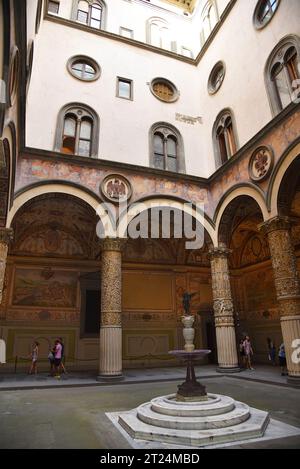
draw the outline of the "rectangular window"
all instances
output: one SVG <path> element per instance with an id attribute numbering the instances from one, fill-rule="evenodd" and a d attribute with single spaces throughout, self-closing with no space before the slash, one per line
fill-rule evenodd
<path id="1" fill-rule="evenodd" d="M 133 98 L 132 86 L 133 84 L 132 80 L 117 77 L 117 97 L 123 98 L 125 99 L 132 100 Z"/>
<path id="2" fill-rule="evenodd" d="M 53 1 L 49 1 L 48 6 L 48 13 L 51 13 L 58 14 L 59 10 L 59 2 Z"/>
<path id="3" fill-rule="evenodd" d="M 130 38 L 134 38 L 134 34 L 133 30 L 127 28 L 121 27 L 120 28 L 120 35 L 124 37 Z"/>

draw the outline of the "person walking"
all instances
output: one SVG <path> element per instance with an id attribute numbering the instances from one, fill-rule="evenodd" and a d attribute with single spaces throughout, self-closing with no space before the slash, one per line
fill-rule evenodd
<path id="1" fill-rule="evenodd" d="M 28 373 L 31 374 L 37 374 L 37 362 L 38 358 L 39 342 L 35 341 L 33 345 L 31 355 L 30 354 L 31 360 L 31 365 Z"/>
<path id="2" fill-rule="evenodd" d="M 244 341 L 243 343 L 245 354 L 245 361 L 246 369 L 253 370 L 255 369 L 252 366 L 251 360 L 251 356 L 253 356 L 253 351 L 249 336 L 246 336 Z"/>
<path id="3" fill-rule="evenodd" d="M 64 363 L 65 357 L 65 346 L 63 342 L 63 338 L 61 337 L 58 338 L 58 339 L 62 347 L 61 356 L 61 361 L 60 365 L 61 371 L 65 374 L 67 374 L 67 371 Z"/>
<path id="4" fill-rule="evenodd" d="M 241 339 L 239 343 L 239 350 L 240 362 L 240 366 L 241 368 L 245 368 L 245 357 L 244 342 L 245 338 L 243 339 Z"/>
<path id="5" fill-rule="evenodd" d="M 284 343 L 282 343 L 279 348 L 278 356 L 279 358 L 279 364 L 281 368 L 281 376 L 283 376 L 287 375 L 286 360 L 285 346 Z"/>
<path id="6" fill-rule="evenodd" d="M 55 377 L 60 378 L 59 370 L 60 368 L 62 353 L 62 346 L 59 340 L 57 339 L 55 342 L 55 350 L 54 354 L 55 360 Z"/>
<path id="7" fill-rule="evenodd" d="M 268 357 L 271 362 L 271 363 L 274 367 L 276 364 L 276 348 L 274 343 L 269 337 L 268 340 L 268 344 L 269 352 Z"/>
<path id="8" fill-rule="evenodd" d="M 50 372 L 49 376 L 54 376 L 55 372 L 55 346 L 51 347 L 53 348 L 49 348 L 48 358 L 50 366 Z"/>

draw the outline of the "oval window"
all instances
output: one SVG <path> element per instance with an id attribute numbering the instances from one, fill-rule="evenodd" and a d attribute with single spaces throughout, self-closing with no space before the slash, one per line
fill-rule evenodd
<path id="1" fill-rule="evenodd" d="M 88 57 L 82 56 L 76 56 L 69 59 L 67 66 L 69 71 L 74 77 L 84 81 L 93 81 L 99 78 L 101 72 L 100 67 L 97 62 L 92 59 Z"/>
<path id="2" fill-rule="evenodd" d="M 151 82 L 150 89 L 151 91 L 154 96 L 162 101 L 172 103 L 170 102 L 175 102 L 179 97 L 179 93 L 175 85 L 171 82 L 170 81 L 163 78 L 156 78 Z"/>
<path id="3" fill-rule="evenodd" d="M 223 82 L 225 75 L 225 66 L 222 62 L 218 62 L 213 68 L 210 74 L 208 81 L 208 91 L 211 95 L 212 94 L 216 93 L 220 88 Z"/>

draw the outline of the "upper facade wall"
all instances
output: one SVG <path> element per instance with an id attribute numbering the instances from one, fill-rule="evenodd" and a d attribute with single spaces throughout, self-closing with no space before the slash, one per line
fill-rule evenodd
<path id="1" fill-rule="evenodd" d="M 264 78 L 264 68 L 269 55 L 280 39 L 288 34 L 300 34 L 300 2 L 296 0 L 281 0 L 278 10 L 270 23 L 259 32 L 254 28 L 252 18 L 258 0 L 238 0 L 198 62 L 189 63 L 176 56 L 170 57 L 152 49 L 145 48 L 86 30 L 46 19 L 42 23 L 35 40 L 33 67 L 27 102 L 27 146 L 52 151 L 55 147 L 55 135 L 59 111 L 69 102 L 83 103 L 93 108 L 100 118 L 99 147 L 98 158 L 146 166 L 150 164 L 149 130 L 157 121 L 171 124 L 180 132 L 183 142 L 186 173 L 203 177 L 209 177 L 216 169 L 212 131 L 216 116 L 225 108 L 232 110 L 237 136 L 237 148 L 242 146 L 272 119 Z M 200 37 L 199 23 L 204 1 L 200 3 L 194 14 L 188 17 L 138 1 L 115 0 L 106 4 L 106 30 L 118 34 L 120 26 L 134 30 L 134 39 L 142 41 L 146 33 L 146 20 L 152 16 L 166 17 L 174 26 L 173 31 L 180 31 L 179 24 L 192 33 L 178 34 L 177 45 L 182 43 L 180 38 Z M 67 69 L 67 63 L 70 57 L 83 54 L 97 61 L 101 68 L 101 75 L 98 80 L 86 83 L 71 76 Z M 154 77 L 162 77 L 174 83 L 180 92 L 179 99 L 173 103 L 164 103 L 155 98 L 150 91 L 149 84 Z M 224 62 L 226 69 L 225 79 L 219 91 L 213 95 L 209 95 L 207 88 L 208 77 L 213 66 L 220 60 Z M 126 100 L 116 97 L 116 77 L 133 80 L 133 100 Z M 70 21 L 72 15 L 72 0 L 60 0 L 59 14 Z M 179 121 L 175 114 L 194 117 L 202 116 L 202 122 Z M 220 16 L 228 4 L 228 0 L 217 0 L 218 11 Z"/>

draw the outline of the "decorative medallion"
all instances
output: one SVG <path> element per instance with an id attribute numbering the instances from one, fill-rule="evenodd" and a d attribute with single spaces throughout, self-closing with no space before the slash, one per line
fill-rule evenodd
<path id="1" fill-rule="evenodd" d="M 127 201 L 131 197 L 132 191 L 131 186 L 128 180 L 124 177 L 120 175 L 115 174 L 105 177 L 101 184 L 100 188 L 101 192 L 104 196 L 106 198 L 112 202 L 117 203 L 121 203 Z"/>
<path id="2" fill-rule="evenodd" d="M 249 174 L 251 179 L 255 181 L 259 181 L 259 182 L 263 180 L 269 176 L 273 166 L 273 161 L 274 157 L 272 148 L 268 146 L 262 146 L 257 148 L 250 158 L 249 167 Z"/>

